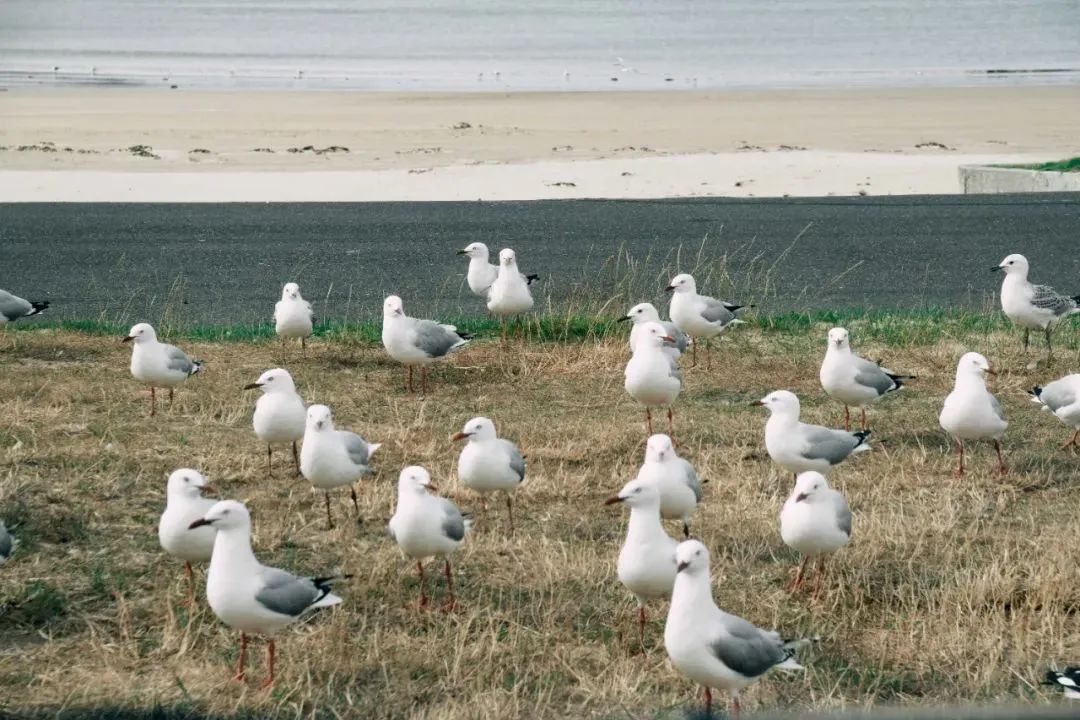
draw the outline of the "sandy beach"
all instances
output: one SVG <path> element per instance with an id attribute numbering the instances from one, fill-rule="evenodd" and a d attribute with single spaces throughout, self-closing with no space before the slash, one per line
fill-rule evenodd
<path id="1" fill-rule="evenodd" d="M 1007 87 L 999 88 L 624 92 L 481 94 L 161 91 L 141 89 L 15 90 L 0 93 L 0 201 L 60 200 L 222 201 L 239 200 L 423 200 L 612 197 L 868 195 L 958 192 L 956 170 L 960 165 L 987 162 L 1032 162 L 1080 154 L 1074 119 L 1080 115 L 1080 94 L 1072 87 Z"/>

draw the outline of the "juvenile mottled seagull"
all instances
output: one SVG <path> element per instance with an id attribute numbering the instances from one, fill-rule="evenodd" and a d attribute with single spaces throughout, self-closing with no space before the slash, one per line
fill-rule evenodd
<path id="1" fill-rule="evenodd" d="M 201 362 L 193 360 L 180 349 L 172 345 L 159 342 L 153 327 L 145 322 L 132 327 L 128 335 L 121 342 L 133 342 L 133 349 L 130 367 L 131 373 L 136 379 L 150 387 L 150 415 L 154 416 L 156 412 L 156 387 L 168 388 L 170 408 L 172 404 L 175 388 L 180 385 L 189 377 L 199 372 L 203 366 Z"/>
<path id="2" fill-rule="evenodd" d="M 3 521 L 0 521 L 0 566 L 4 565 L 10 557 L 18 544 L 18 540 L 8 531 Z"/>
<path id="3" fill-rule="evenodd" d="M 670 319 L 679 329 L 694 339 L 692 364 L 696 366 L 696 348 L 698 339 L 704 344 L 707 355 L 707 363 L 711 363 L 708 340 L 719 335 L 729 327 L 744 322 L 736 316 L 748 306 L 725 302 L 711 297 L 697 294 L 695 278 L 688 274 L 679 274 L 671 280 L 665 291 L 673 293 L 669 308 Z"/>
<path id="4" fill-rule="evenodd" d="M 244 390 L 259 389 L 263 393 L 256 402 L 252 423 L 256 436 L 267 445 L 267 463 L 268 475 L 272 477 L 272 453 L 274 444 L 291 444 L 297 474 L 301 473 L 297 442 L 303 438 L 305 432 L 306 410 L 302 399 L 296 391 L 292 377 L 285 369 L 276 368 L 264 372 L 256 382 L 244 386 Z"/>
<path id="5" fill-rule="evenodd" d="M 0 327 L 25 317 L 29 317 L 40 313 L 49 307 L 50 303 L 46 301 L 31 302 L 0 289 Z"/>
<path id="6" fill-rule="evenodd" d="M 844 429 L 850 430 L 850 420 L 849 405 L 861 409 L 861 429 L 866 431 L 866 406 L 875 402 L 887 394 L 900 390 L 904 380 L 914 379 L 914 376 L 899 375 L 857 355 L 851 350 L 848 330 L 837 327 L 828 332 L 828 346 L 819 374 L 821 385 L 828 395 L 844 405 Z"/>
<path id="7" fill-rule="evenodd" d="M 456 253 L 470 258 L 467 275 L 467 282 L 472 293 L 483 298 L 487 298 L 489 290 L 495 281 L 498 274 L 498 266 L 489 263 L 489 248 L 483 243 L 475 241 Z M 523 276 L 527 284 L 531 285 L 533 281 L 538 280 L 540 275 L 532 274 Z"/>
<path id="8" fill-rule="evenodd" d="M 499 256 L 500 261 L 498 274 L 489 291 L 487 305 L 489 311 L 500 319 L 502 326 L 502 337 L 505 344 L 507 333 L 507 318 L 523 314 L 533 307 L 534 302 L 526 280 L 518 269 L 515 252 L 508 248 L 500 251 Z"/>
<path id="9" fill-rule="evenodd" d="M 1001 294 L 1001 303 L 1003 311 L 1015 325 L 1023 329 L 1023 349 L 1028 350 L 1030 329 L 1039 329 L 1044 332 L 1048 355 L 1052 353 L 1051 336 L 1054 329 L 1063 319 L 1080 311 L 1080 295 L 1069 297 L 1060 294 L 1049 286 L 1032 284 L 1028 279 L 1029 263 L 1022 254 L 1010 254 L 998 266 L 990 267 L 991 271 L 1005 271 Z"/>
<path id="10" fill-rule="evenodd" d="M 957 367 L 954 389 L 946 398 L 939 419 L 940 426 L 958 441 L 959 465 L 954 475 L 959 478 L 964 474 L 965 441 L 992 439 L 997 453 L 999 474 L 1005 474 L 1006 470 L 1003 460 L 1000 440 L 1003 436 L 1008 425 L 999 402 L 986 388 L 985 374 L 995 375 L 989 361 L 979 353 L 970 352 L 962 356 Z"/>
<path id="11" fill-rule="evenodd" d="M 620 582 L 635 595 L 639 611 L 639 640 L 642 652 L 646 652 L 644 637 L 646 619 L 645 606 L 650 599 L 665 599 L 670 598 L 676 574 L 675 551 L 679 543 L 665 533 L 661 523 L 660 508 L 660 495 L 655 483 L 637 479 L 625 485 L 618 494 L 606 500 L 605 505 L 620 503 L 630 507 L 630 516 L 625 540 L 618 556 L 617 573 Z"/>
<path id="12" fill-rule="evenodd" d="M 440 324 L 430 320 L 412 318 L 405 315 L 401 298 L 393 295 L 384 300 L 382 342 L 390 357 L 407 366 L 407 386 L 409 392 L 413 392 L 413 367 L 418 364 L 421 368 L 422 392 L 427 393 L 427 366 L 468 343 L 471 335 L 457 331 L 456 326 Z"/>
<path id="13" fill-rule="evenodd" d="M 520 450 L 513 442 L 497 437 L 495 426 L 489 418 L 476 417 L 466 423 L 463 430 L 452 435 L 451 441 L 468 440 L 458 459 L 458 475 L 463 485 L 481 494 L 481 499 L 488 493 L 500 491 L 505 492 L 511 535 L 514 531 L 511 493 L 518 488 L 525 478 L 525 460 Z"/>
<path id="14" fill-rule="evenodd" d="M 189 468 L 175 470 L 168 478 L 166 492 L 166 507 L 159 521 L 158 534 L 160 545 L 167 553 L 184 561 L 189 588 L 188 605 L 194 607 L 195 581 L 192 564 L 206 562 L 211 558 L 216 532 L 212 527 L 201 527 L 194 530 L 188 529 L 193 522 L 202 518 L 218 501 L 203 497 L 204 492 L 217 492 L 208 485 L 203 475 L 197 471 Z"/>
<path id="15" fill-rule="evenodd" d="M 1050 411 L 1060 420 L 1075 431 L 1071 439 L 1063 445 L 1062 450 L 1071 447 L 1080 447 L 1080 374 L 1070 374 L 1043 387 L 1037 386 L 1029 393 L 1033 396 L 1033 401 L 1044 409 Z"/>
<path id="16" fill-rule="evenodd" d="M 665 519 L 677 519 L 682 521 L 684 537 L 689 538 L 689 520 L 702 496 L 702 484 L 692 465 L 687 461 L 677 455 L 670 437 L 664 434 L 655 434 L 649 438 L 646 445 L 645 458 L 636 479 L 645 482 L 654 484 L 659 492 L 661 517 Z"/>
<path id="17" fill-rule="evenodd" d="M 788 589 L 793 591 L 802 588 L 806 569 L 810 560 L 817 558 L 814 595 L 820 592 L 825 571 L 825 557 L 846 545 L 850 540 L 852 525 L 852 516 L 848 503 L 841 493 L 831 488 L 822 474 L 811 471 L 800 474 L 796 480 L 794 489 L 782 508 L 780 515 L 781 536 L 785 544 L 805 556 Z"/>
<path id="18" fill-rule="evenodd" d="M 302 347 L 306 352 L 306 338 L 312 336 L 314 315 L 311 303 L 302 298 L 298 284 L 290 282 L 284 285 L 281 299 L 275 304 L 274 317 L 276 333 L 283 343 L 288 339 L 300 339 Z"/>
<path id="19" fill-rule="evenodd" d="M 354 433 L 335 429 L 330 409 L 324 405 L 312 405 L 307 411 L 307 417 L 299 464 L 302 475 L 316 488 L 324 491 L 328 528 L 334 527 L 330 509 L 329 490 L 348 485 L 356 513 L 359 519 L 359 509 L 354 483 L 371 472 L 370 463 L 371 456 L 381 447 L 381 443 L 370 444 L 360 436 Z"/>
<path id="20" fill-rule="evenodd" d="M 682 383 L 677 364 L 664 350 L 664 345 L 674 341 L 659 323 L 647 323 L 643 330 L 643 335 L 624 371 L 624 388 L 631 396 L 646 407 L 646 424 L 649 436 L 653 434 L 651 419 L 651 407 L 668 407 L 669 435 L 674 436 L 672 404 L 678 396 L 682 387 Z"/>
<path id="21" fill-rule="evenodd" d="M 465 517 L 455 505 L 447 499 L 430 494 L 428 490 L 434 490 L 428 470 L 419 466 L 409 466 L 402 470 L 399 477 L 397 502 L 394 514 L 389 523 L 389 532 L 405 557 L 415 560 L 420 580 L 420 607 L 427 607 L 428 599 L 424 587 L 423 560 L 432 557 L 443 557 L 445 561 L 444 571 L 448 590 L 447 609 L 456 607 L 449 556 L 457 549 L 472 525 L 471 519 Z"/>
<path id="22" fill-rule="evenodd" d="M 657 309 L 650 303 L 640 303 L 631 308 L 625 316 L 618 318 L 617 322 L 630 321 L 632 325 L 629 342 L 632 353 L 644 334 L 644 326 L 650 322 L 658 322 L 663 326 L 668 336 L 674 338 L 674 342 L 664 344 L 665 352 L 677 361 L 687 347 L 689 340 L 688 336 L 676 327 L 674 323 L 661 320 Z"/>
<path id="23" fill-rule="evenodd" d="M 1060 687 L 1063 691 L 1065 699 L 1080 700 L 1080 667 L 1076 666 L 1070 666 L 1061 671 L 1057 671 L 1051 670 L 1047 671 L 1044 682 L 1041 684 Z"/>
<path id="24" fill-rule="evenodd" d="M 300 577 L 281 569 L 260 565 L 253 552 L 251 545 L 251 520 L 247 509 L 241 502 L 227 500 L 216 503 L 203 518 L 191 522 L 191 530 L 209 526 L 217 531 L 207 579 L 207 597 L 209 605 L 220 621 L 241 632 L 241 643 L 235 680 L 244 681 L 248 633 L 269 636 L 268 653 L 268 673 L 261 687 L 269 687 L 274 681 L 275 649 L 275 633 L 315 609 L 336 605 L 342 602 L 341 598 L 331 593 L 331 583 L 351 576 Z"/>
<path id="25" fill-rule="evenodd" d="M 733 715 L 739 715 L 739 693 L 774 667 L 791 672 L 805 669 L 794 660 L 794 649 L 809 640 L 784 641 L 777 632 L 764 630 L 739 617 L 729 614 L 718 608 L 712 598 L 709 571 L 709 553 L 703 544 L 696 540 L 686 540 L 676 550 L 677 571 L 664 634 L 664 641 L 672 666 L 689 679 L 705 687 L 705 715 L 711 717 L 712 689 L 725 690 L 731 698 Z"/>
<path id="26" fill-rule="evenodd" d="M 871 434 L 869 430 L 854 433 L 800 422 L 800 401 L 794 393 L 780 389 L 751 404 L 767 407 L 770 413 L 765 429 L 765 442 L 768 453 L 774 462 L 795 475 L 808 471 L 815 471 L 826 474 L 851 455 L 869 450 L 868 439 Z"/>

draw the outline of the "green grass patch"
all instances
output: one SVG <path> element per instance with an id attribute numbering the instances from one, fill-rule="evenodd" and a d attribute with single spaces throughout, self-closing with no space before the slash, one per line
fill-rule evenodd
<path id="1" fill-rule="evenodd" d="M 1080 172 L 1080 157 L 1074 157 L 1068 159 L 1035 164 L 1007 165 L 1000 167 L 1006 167 L 1051 172 Z"/>

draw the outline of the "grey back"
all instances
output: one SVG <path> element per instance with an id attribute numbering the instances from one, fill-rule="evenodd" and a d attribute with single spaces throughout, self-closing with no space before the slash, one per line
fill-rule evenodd
<path id="1" fill-rule="evenodd" d="M 683 458 L 677 458 L 682 463 L 685 473 L 685 483 L 694 493 L 696 501 L 700 502 L 703 495 L 702 484 L 699 477 L 691 464 Z"/>
<path id="2" fill-rule="evenodd" d="M 429 320 L 416 320 L 414 328 L 416 346 L 429 357 L 441 357 L 445 355 L 459 343 L 463 340 L 456 332 L 451 331 L 439 324 Z"/>
<path id="3" fill-rule="evenodd" d="M 874 389 L 879 396 L 883 395 L 897 387 L 895 381 L 878 365 L 862 358 L 857 358 L 855 381 L 860 385 Z"/>
<path id="4" fill-rule="evenodd" d="M 279 569 L 264 567 L 262 572 L 265 583 L 254 598 L 266 608 L 274 612 L 293 617 L 299 616 L 315 602 L 325 595 L 325 591 L 318 589 L 310 578 L 301 578 Z"/>
<path id="5" fill-rule="evenodd" d="M 9 322 L 25 316 L 32 310 L 32 306 L 29 302 L 6 291 L 0 289 L 0 314 L 4 315 Z"/>
<path id="6" fill-rule="evenodd" d="M 725 326 L 736 318 L 735 314 L 727 308 L 725 304 L 711 297 L 702 297 L 705 303 L 705 308 L 701 314 L 708 322 L 717 322 Z"/>
<path id="7" fill-rule="evenodd" d="M 723 631 L 719 637 L 710 644 L 710 648 L 715 656 L 728 667 L 743 676 L 751 678 L 760 676 L 776 665 L 787 659 L 791 654 L 783 645 L 775 633 L 769 633 L 740 618 L 724 613 Z"/>
<path id="8" fill-rule="evenodd" d="M 354 433 L 347 431 L 338 431 L 347 452 L 352 462 L 357 465 L 367 467 L 370 455 L 369 450 L 370 445 L 360 436 Z"/>
<path id="9" fill-rule="evenodd" d="M 860 439 L 851 433 L 817 426 L 806 426 L 807 447 L 802 454 L 805 458 L 813 460 L 824 459 L 831 465 L 835 465 L 846 459 L 860 443 Z"/>
<path id="10" fill-rule="evenodd" d="M 456 541 L 460 541 L 465 537 L 466 527 L 464 518 L 458 508 L 451 502 L 443 498 L 439 498 L 441 501 L 440 505 L 443 511 L 443 515 L 442 532 L 449 538 Z"/>
<path id="11" fill-rule="evenodd" d="M 834 501 L 836 508 L 836 519 L 838 527 L 849 537 L 851 536 L 852 526 L 852 514 L 848 502 L 841 492 L 832 490 Z"/>
<path id="12" fill-rule="evenodd" d="M 1064 315 L 1076 307 L 1076 303 L 1071 299 L 1060 294 L 1052 288 L 1044 285 L 1032 285 L 1033 294 L 1031 302 L 1035 307 L 1051 311 L 1056 316 Z"/>
<path id="13" fill-rule="evenodd" d="M 685 352 L 689 341 L 688 336 L 680 330 L 670 321 L 661 321 L 661 325 L 664 327 L 666 333 L 671 337 L 675 339 L 674 347 L 681 353 Z"/>
<path id="14" fill-rule="evenodd" d="M 524 480 L 525 474 L 525 460 L 519 448 L 513 443 L 506 440 L 502 440 L 506 447 L 510 458 L 510 467 L 518 476 L 519 482 Z"/>
<path id="15" fill-rule="evenodd" d="M 195 370 L 195 363 L 181 350 L 173 345 L 163 344 L 167 359 L 167 367 L 171 370 L 181 371 L 188 375 L 193 374 Z"/>

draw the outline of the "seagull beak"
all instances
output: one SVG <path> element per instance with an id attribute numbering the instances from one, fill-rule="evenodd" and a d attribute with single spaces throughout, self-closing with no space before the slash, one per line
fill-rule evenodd
<path id="1" fill-rule="evenodd" d="M 316 429 L 322 430 L 323 426 L 324 426 L 324 422 L 320 420 L 321 421 L 316 421 L 315 425 Z"/>
<path id="2" fill-rule="evenodd" d="M 663 340 L 670 343 L 674 343 L 676 342 L 675 338 L 674 338 L 670 336 L 666 335 L 662 337 L 662 341 Z"/>
<path id="3" fill-rule="evenodd" d="M 990 366 L 988 365 L 985 369 L 984 367 L 984 372 L 992 376 L 997 376 L 997 372 Z"/>
<path id="4" fill-rule="evenodd" d="M 135 337 L 129 335 L 121 339 L 121 342 L 124 343 L 132 341 Z"/>
<path id="5" fill-rule="evenodd" d="M 456 252 L 457 255 L 466 255 L 469 253 L 465 250 L 463 249 Z"/>
<path id="6" fill-rule="evenodd" d="M 200 493 L 205 494 L 209 493 L 215 495 L 220 495 L 217 489 L 210 485 L 204 485 L 199 488 Z"/>
<path id="7" fill-rule="evenodd" d="M 188 529 L 191 530 L 196 529 L 200 527 L 210 526 L 213 522 L 204 518 L 200 519 L 196 520 L 190 524 Z"/>
<path id="8" fill-rule="evenodd" d="M 631 320 L 633 318 L 629 315 L 621 317 L 620 317 L 616 319 L 616 322 L 623 322 Z"/>
<path id="9" fill-rule="evenodd" d="M 243 389 L 246 390 L 256 389 L 262 387 L 261 383 L 255 382 L 257 383 L 251 383 L 244 386 Z"/>
<path id="10" fill-rule="evenodd" d="M 765 402 L 764 404 L 763 400 L 758 399 L 760 400 L 753 401 L 748 404 L 751 406 L 764 406 Z"/>
<path id="11" fill-rule="evenodd" d="M 795 500 L 796 502 L 800 502 L 804 500 L 808 497 L 806 493 L 801 493 L 796 496 Z"/>
<path id="12" fill-rule="evenodd" d="M 463 440 L 469 438 L 470 434 L 462 432 L 457 432 L 450 436 L 450 440 L 455 442 Z"/>
<path id="13" fill-rule="evenodd" d="M 677 572 L 681 572 L 687 568 L 688 566 L 689 568 L 689 563 L 684 561 L 685 562 L 679 562 L 677 565 Z"/>
<path id="14" fill-rule="evenodd" d="M 998 265 L 1000 266 L 992 266 L 989 270 L 992 272 L 996 272 L 1002 270 L 1003 270 L 1003 266 Z"/>
<path id="15" fill-rule="evenodd" d="M 616 496 L 612 496 L 604 501 L 604 505 L 607 506 L 613 505 L 622 502 L 623 498 Z"/>
<path id="16" fill-rule="evenodd" d="M 424 488 L 430 491 L 437 492 L 438 488 L 433 482 L 429 481 L 427 484 L 423 485 Z"/>
<path id="17" fill-rule="evenodd" d="M 670 285 L 666 287 L 665 287 L 664 291 L 666 292 L 670 292 L 674 290 L 675 289 L 674 286 Z"/>

